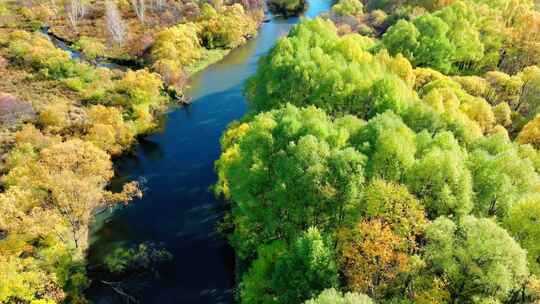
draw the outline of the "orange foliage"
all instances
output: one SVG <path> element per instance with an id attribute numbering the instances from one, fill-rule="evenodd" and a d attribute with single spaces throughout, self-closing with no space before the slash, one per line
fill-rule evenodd
<path id="1" fill-rule="evenodd" d="M 407 240 L 395 234 L 390 227 L 376 218 L 375 220 L 366 220 L 360 223 L 354 229 L 344 229 L 338 232 L 337 236 L 338 242 L 338 251 L 339 259 L 347 281 L 348 286 L 354 291 L 364 293 L 376 298 L 383 294 L 385 290 L 389 287 L 399 274 L 406 271 L 409 265 L 409 258 L 407 244 Z"/>

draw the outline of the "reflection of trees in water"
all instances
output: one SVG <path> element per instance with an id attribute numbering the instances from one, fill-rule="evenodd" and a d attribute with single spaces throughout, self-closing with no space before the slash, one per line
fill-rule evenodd
<path id="1" fill-rule="evenodd" d="M 94 279 L 90 288 L 96 293 L 103 293 L 115 295 L 110 298 L 119 299 L 128 303 L 140 303 L 139 299 L 147 288 L 148 282 L 160 277 L 160 269 L 168 262 L 173 261 L 173 256 L 168 250 L 164 249 L 163 244 L 146 241 L 141 243 L 127 246 L 117 243 L 104 254 L 104 257 L 99 259 L 99 263 L 94 263 L 89 266 L 89 271 L 93 273 Z"/>
<path id="2" fill-rule="evenodd" d="M 159 160 L 163 158 L 165 154 L 161 146 L 157 143 L 153 141 L 143 138 L 139 141 L 139 147 L 143 153 L 144 157 L 151 160 Z"/>
<path id="3" fill-rule="evenodd" d="M 140 167 L 142 157 L 151 160 L 159 160 L 163 158 L 165 154 L 161 146 L 157 143 L 146 138 L 139 138 L 138 143 L 130 153 L 127 153 L 114 160 L 114 164 L 115 176 L 110 182 L 109 188 L 114 191 L 118 191 L 122 189 L 122 185 L 130 181 L 134 180 L 135 168 Z M 144 182 L 139 176 L 138 180 L 144 186 Z"/>

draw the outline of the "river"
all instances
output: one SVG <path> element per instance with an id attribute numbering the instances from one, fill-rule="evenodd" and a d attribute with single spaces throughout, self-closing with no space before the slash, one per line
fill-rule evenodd
<path id="1" fill-rule="evenodd" d="M 165 116 L 162 131 L 143 138 L 135 148 L 134 154 L 118 159 L 115 164 L 119 177 L 117 181 L 144 180 L 144 197 L 125 207 L 97 219 L 91 234 L 90 261 L 97 260 L 116 246 L 128 246 L 149 241 L 160 245 L 173 254 L 173 260 L 159 264 L 155 275 L 130 283 L 133 289 L 125 290 L 132 293 L 143 303 L 234 303 L 234 254 L 224 238 L 216 230 L 216 223 L 222 214 L 219 208 L 224 204 L 213 196 L 209 188 L 216 180 L 213 164 L 220 154 L 219 138 L 229 123 L 243 116 L 248 106 L 242 93 L 244 81 L 256 71 L 259 58 L 267 53 L 279 37 L 286 35 L 299 18 L 286 19 L 273 18 L 270 22 L 263 24 L 258 36 L 243 46 L 231 52 L 226 58 L 192 77 L 187 94 L 193 98 L 190 106 L 173 108 Z M 96 282 L 87 294 L 94 303 L 126 303 L 109 288 Z M 330 9 L 331 0 L 311 0 L 305 16 L 310 18 Z"/>

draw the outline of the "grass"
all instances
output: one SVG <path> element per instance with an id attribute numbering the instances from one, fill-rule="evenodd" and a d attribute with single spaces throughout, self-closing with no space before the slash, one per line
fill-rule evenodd
<path id="1" fill-rule="evenodd" d="M 230 54 L 231 49 L 203 49 L 203 57 L 192 65 L 186 67 L 186 70 L 189 76 L 190 76 L 202 70 L 215 63 L 221 61 L 229 52 Z"/>

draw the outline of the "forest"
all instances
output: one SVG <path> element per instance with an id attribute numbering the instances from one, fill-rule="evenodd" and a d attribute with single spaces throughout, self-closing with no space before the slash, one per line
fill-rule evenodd
<path id="1" fill-rule="evenodd" d="M 538 303 L 540 294 L 540 170 L 539 138 L 540 124 L 540 14 L 532 1 L 509 0 L 493 1 L 471 0 L 449 1 L 373 1 L 341 0 L 321 18 L 302 21 L 259 62 L 258 71 L 246 83 L 245 92 L 252 109 L 242 120 L 232 123 L 221 139 L 222 153 L 215 166 L 220 178 L 214 189 L 230 201 L 230 212 L 221 224 L 241 262 L 240 303 Z"/>
<path id="2" fill-rule="evenodd" d="M 540 2 L 531 0 L 339 0 L 326 12 L 313 19 L 302 18 L 260 58 L 254 72 L 242 86 L 248 109 L 243 117 L 230 123 L 220 138 L 220 156 L 213 164 L 217 181 L 212 187 L 215 197 L 225 200 L 225 212 L 215 228 L 233 248 L 235 257 L 235 302 L 246 304 L 478 303 L 483 304 L 540 303 L 540 48 Z M 312 5 L 304 0 L 32 0 L 7 0 L 0 2 L 0 276 L 0 304 L 30 304 L 91 303 L 85 292 L 93 284 L 88 261 L 91 227 L 97 214 L 140 201 L 146 186 L 134 179 L 113 188 L 117 159 L 133 153 L 140 139 L 161 131 L 168 109 L 188 102 L 190 79 L 253 41 L 271 18 L 295 18 Z M 153 263 L 174 258 L 167 250 L 141 244 L 109 253 L 98 268 L 116 279 Z M 112 288 L 130 301 L 123 289 Z"/>

